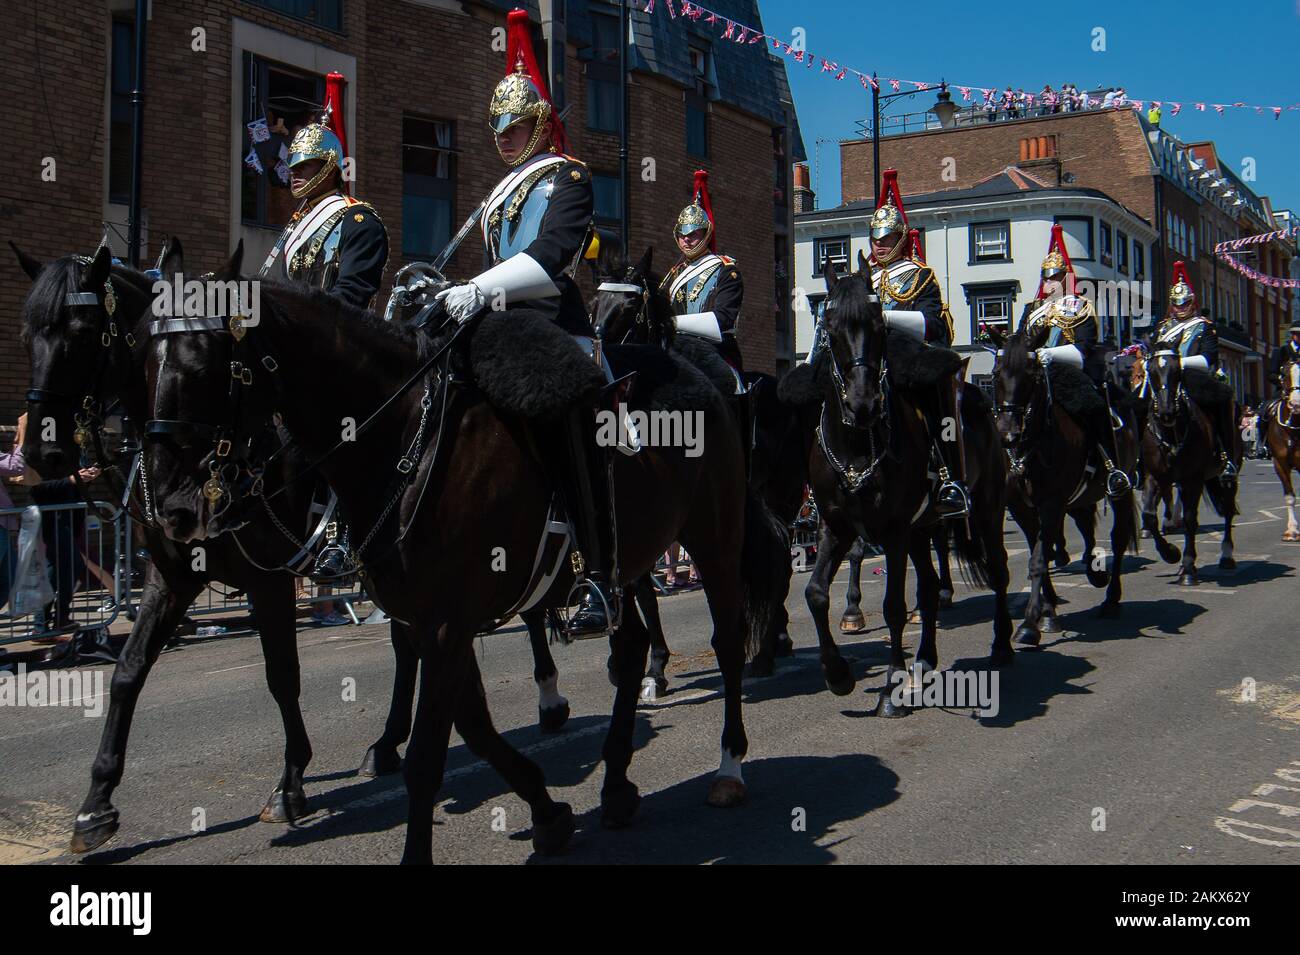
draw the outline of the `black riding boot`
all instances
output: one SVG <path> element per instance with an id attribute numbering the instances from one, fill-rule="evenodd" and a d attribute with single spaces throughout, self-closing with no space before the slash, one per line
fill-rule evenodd
<path id="1" fill-rule="evenodd" d="M 1214 427 L 1219 448 L 1219 457 L 1224 469 L 1218 478 L 1222 481 L 1227 482 L 1235 481 L 1239 471 L 1234 464 L 1236 441 L 1238 436 L 1235 412 L 1235 401 L 1224 401 L 1215 410 L 1213 417 Z"/>
<path id="2" fill-rule="evenodd" d="M 970 509 L 969 495 L 965 483 L 963 432 L 957 407 L 956 388 L 961 387 L 960 381 L 955 379 L 951 382 L 942 382 L 938 387 L 937 418 L 929 422 L 933 441 L 941 462 L 939 471 L 940 485 L 935 496 L 935 507 L 939 515 L 946 518 L 958 518 L 966 516 Z M 955 428 L 954 440 L 945 440 L 945 433 L 952 433 Z"/>
<path id="3" fill-rule="evenodd" d="M 563 425 L 564 463 L 557 478 L 575 544 L 571 557 L 578 588 L 584 591 L 580 606 L 569 621 L 568 636 L 576 638 L 608 635 L 622 623 L 617 582 L 617 560 L 611 475 L 613 450 L 597 447 L 592 409 L 588 405 L 570 410 Z"/>
<path id="4" fill-rule="evenodd" d="M 1104 414 L 1098 414 L 1092 424 L 1093 436 L 1101 456 L 1106 473 L 1105 480 L 1105 491 L 1108 497 L 1116 499 L 1132 491 L 1132 484 L 1128 475 L 1116 465 L 1118 455 L 1116 438 L 1114 413 L 1110 406 L 1109 396 L 1103 383 L 1101 390 L 1106 406 Z"/>

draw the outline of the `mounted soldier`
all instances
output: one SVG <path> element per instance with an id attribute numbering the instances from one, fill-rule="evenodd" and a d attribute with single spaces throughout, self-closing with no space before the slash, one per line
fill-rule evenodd
<path id="1" fill-rule="evenodd" d="M 462 324 L 487 308 L 527 308 L 549 316 L 594 358 L 593 330 L 572 272 L 594 241 L 592 177 L 583 163 L 564 153 L 566 139 L 532 50 L 527 12 L 515 9 L 508 14 L 507 75 L 493 90 L 488 111 L 497 151 L 510 169 L 489 195 L 482 210 L 481 226 L 487 269 L 469 281 L 443 289 L 437 294 L 450 316 Z M 611 449 L 597 447 L 593 409 L 578 405 L 568 411 L 557 448 L 543 447 L 543 452 L 554 458 L 546 464 L 559 488 L 576 547 L 570 558 L 584 599 L 567 627 L 570 636 L 595 636 L 617 629 L 621 618 L 618 596 Z"/>
<path id="2" fill-rule="evenodd" d="M 261 275 L 278 280 L 321 288 L 356 308 L 369 309 L 381 285 L 389 254 L 388 232 L 371 204 L 351 197 L 344 186 L 343 165 L 347 149 L 338 135 L 322 120 L 299 127 L 291 141 L 288 160 L 291 195 L 300 203 L 263 265 Z M 317 558 L 311 577 L 319 581 L 345 577 L 356 571 L 355 564 L 350 558 L 347 529 L 334 522 L 328 523 L 327 541 Z M 342 76 L 330 74 L 327 101 L 337 109 L 342 100 Z M 332 500 L 321 509 L 327 515 L 333 511 Z"/>
<path id="3" fill-rule="evenodd" d="M 744 393 L 743 361 L 737 339 L 737 330 L 743 299 L 743 282 L 736 260 L 717 253 L 714 217 L 708 189 L 708 173 L 703 169 L 694 173 L 693 200 L 680 211 L 674 230 L 674 239 L 683 257 L 666 273 L 660 291 L 666 291 L 672 303 L 677 333 L 701 337 L 712 343 L 736 376 L 736 394 Z"/>
<path id="4" fill-rule="evenodd" d="M 1048 253 L 1042 262 L 1040 283 L 1035 300 L 1026 304 L 1020 329 L 1031 334 L 1046 332 L 1044 343 L 1037 351 L 1037 358 L 1043 366 L 1055 362 L 1062 362 L 1083 370 L 1105 401 L 1105 408 L 1085 419 L 1089 435 L 1096 446 L 1106 472 L 1106 494 L 1114 500 L 1133 490 L 1128 476 L 1113 464 L 1117 457 L 1114 415 L 1106 382 L 1106 350 L 1100 334 L 1100 324 L 1093 302 L 1077 294 L 1074 270 L 1064 244 L 1062 227 L 1057 223 L 1052 229 Z"/>
<path id="5" fill-rule="evenodd" d="M 1269 363 L 1269 378 L 1278 390 L 1279 397 L 1264 404 L 1260 411 L 1259 429 L 1261 434 L 1266 433 L 1269 421 L 1272 417 L 1276 407 L 1287 398 L 1290 388 L 1289 382 L 1284 381 L 1282 377 L 1287 366 L 1292 362 L 1300 363 L 1300 321 L 1295 321 L 1289 327 L 1287 341 L 1275 347 L 1272 352 Z"/>
<path id="6" fill-rule="evenodd" d="M 878 204 L 870 222 L 871 256 L 866 260 L 859 256 L 861 271 L 869 271 L 871 283 L 884 309 L 885 320 L 890 332 L 918 339 L 932 347 L 951 348 L 952 326 L 934 273 L 913 248 L 917 236 L 910 234 L 895 169 L 885 169 Z M 963 427 L 947 427 L 944 422 L 960 422 L 957 393 L 962 386 L 961 374 L 952 374 L 927 393 L 914 396 L 923 411 L 933 446 L 938 454 L 940 486 L 935 494 L 935 508 L 943 517 L 958 518 L 969 513 L 969 497 L 965 482 Z"/>
<path id="7" fill-rule="evenodd" d="M 1174 281 L 1169 290 L 1169 311 L 1156 333 L 1153 350 L 1171 350 L 1179 356 L 1183 370 L 1194 376 L 1226 378 L 1219 366 L 1217 333 L 1212 322 L 1197 313 L 1196 296 L 1183 262 L 1178 260 L 1173 267 Z M 1198 402 L 1212 422 L 1217 440 L 1223 479 L 1234 479 L 1238 473 L 1232 459 L 1238 436 L 1235 418 L 1235 402 L 1225 388 L 1223 398 L 1209 401 L 1210 391 L 1193 387 Z"/>

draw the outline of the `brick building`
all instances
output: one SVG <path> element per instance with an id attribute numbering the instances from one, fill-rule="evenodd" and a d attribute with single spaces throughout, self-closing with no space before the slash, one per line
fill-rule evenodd
<path id="1" fill-rule="evenodd" d="M 566 106 L 570 150 L 592 169 L 599 225 L 617 233 L 621 200 L 618 175 L 618 4 L 601 0 L 179 0 L 152 4 L 146 47 L 141 262 L 150 263 L 169 234 L 183 240 L 190 269 L 212 269 L 243 238 L 247 271 L 255 270 L 294 207 L 285 187 L 241 162 L 251 146 L 246 124 L 266 115 L 267 103 L 321 103 L 325 74 L 335 69 L 348 79 L 343 113 L 355 168 L 355 194 L 373 203 L 390 232 L 389 279 L 404 262 L 432 258 L 504 171 L 485 120 L 490 91 L 504 73 L 504 14 L 515 5 L 530 9 L 540 63 L 548 64 L 557 98 Z M 676 257 L 670 233 L 696 167 L 710 169 L 720 244 L 744 269 L 746 299 L 740 334 L 746 358 L 757 369 L 773 370 L 793 355 L 788 285 L 793 161 L 804 154 L 782 61 L 760 47 L 721 42 L 701 24 L 633 10 L 630 95 L 631 238 L 633 251 L 654 243 L 661 269 Z M 0 231 L 41 259 L 94 249 L 108 221 L 115 250 L 124 257 L 130 166 L 134 0 L 66 0 L 58 5 L 4 10 L 0 54 L 6 64 L 9 170 L 0 188 Z M 29 369 L 16 335 L 28 281 L 9 254 L 0 257 L 0 421 L 9 422 L 22 410 Z M 481 268 L 481 243 L 473 235 L 448 264 L 448 275 L 467 278 Z M 714 0 L 719 12 L 757 26 L 762 23 L 755 0 Z"/>
<path id="2" fill-rule="evenodd" d="M 905 195 L 972 188 L 1013 164 L 1056 187 L 1100 190 L 1151 225 L 1161 237 L 1151 248 L 1152 314 L 1160 320 L 1174 260 L 1184 260 L 1197 285 L 1198 299 L 1217 321 L 1225 363 L 1243 399 L 1265 394 L 1261 362 L 1291 320 L 1290 297 L 1244 280 L 1213 257 L 1216 242 L 1277 229 L 1269 203 L 1218 161 L 1212 143 L 1185 144 L 1136 110 L 1108 108 L 1046 115 L 991 123 L 973 121 L 974 113 L 954 125 L 884 136 L 880 145 L 881 166 L 898 168 Z M 873 199 L 872 142 L 863 139 L 841 142 L 841 191 L 843 203 Z M 1260 248 L 1254 267 L 1278 277 L 1289 276 L 1296 243 L 1285 239 Z"/>

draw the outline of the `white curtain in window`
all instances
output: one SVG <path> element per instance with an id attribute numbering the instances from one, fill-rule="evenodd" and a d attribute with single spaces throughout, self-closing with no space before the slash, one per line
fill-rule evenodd
<path id="1" fill-rule="evenodd" d="M 437 178 L 444 179 L 449 178 L 449 163 L 452 140 L 452 131 L 450 123 L 434 121 L 434 127 L 436 144 L 440 150 L 437 154 L 436 174 Z"/>

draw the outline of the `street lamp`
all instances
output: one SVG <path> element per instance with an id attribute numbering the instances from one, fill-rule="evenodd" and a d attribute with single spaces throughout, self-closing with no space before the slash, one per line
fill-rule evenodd
<path id="1" fill-rule="evenodd" d="M 872 80 L 872 120 L 871 129 L 873 148 L 874 195 L 879 197 L 881 181 L 880 160 L 880 104 L 884 101 L 900 97 L 913 96 L 923 90 L 902 91 L 881 95 L 876 75 L 873 71 Z M 953 126 L 958 108 L 947 91 L 947 84 L 944 80 L 940 85 L 940 90 L 937 102 L 929 111 L 937 115 L 943 128 Z"/>
<path id="2" fill-rule="evenodd" d="M 942 128 L 951 128 L 955 123 L 955 117 L 959 110 L 957 104 L 953 103 L 945 81 L 942 81 L 935 105 L 926 112 L 936 114 Z"/>

